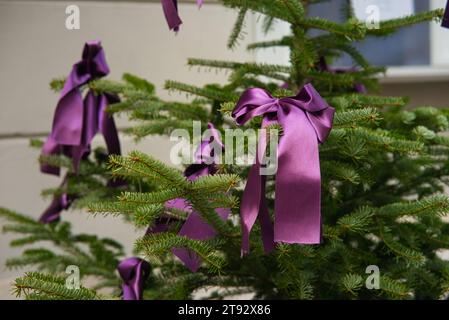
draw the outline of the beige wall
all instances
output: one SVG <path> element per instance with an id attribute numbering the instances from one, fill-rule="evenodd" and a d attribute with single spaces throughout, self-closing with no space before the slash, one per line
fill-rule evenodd
<path id="1" fill-rule="evenodd" d="M 199 11 L 193 3 L 181 3 L 180 8 L 184 22 L 180 32 L 176 35 L 168 31 L 159 2 L 149 3 L 138 1 L 102 1 L 98 2 L 76 1 L 0 1 L 0 205 L 25 213 L 37 218 L 48 204 L 48 200 L 40 199 L 40 189 L 57 185 L 61 179 L 39 173 L 37 162 L 38 151 L 28 147 L 29 136 L 43 137 L 50 127 L 57 96 L 48 89 L 49 79 L 67 74 L 72 64 L 79 59 L 83 43 L 90 39 L 102 39 L 113 79 L 119 79 L 123 72 L 131 72 L 148 79 L 156 84 L 161 97 L 172 99 L 184 99 L 175 94 L 170 96 L 161 88 L 165 79 L 172 79 L 197 84 L 225 81 L 226 75 L 189 70 L 185 65 L 187 57 L 198 57 L 246 61 L 255 58 L 243 50 L 245 43 L 253 40 L 257 36 L 254 31 L 255 19 L 251 17 L 247 22 L 247 36 L 241 47 L 233 51 L 226 50 L 226 40 L 236 14 L 210 1 Z M 131 227 L 121 223 L 120 219 L 98 217 L 87 219 L 85 212 L 64 212 L 64 219 L 71 221 L 76 231 L 90 232 L 114 238 L 126 244 L 128 251 L 138 233 Z M 384 92 L 393 95 L 412 95 L 412 105 L 446 106 L 447 81 L 430 83 L 384 84 Z M 4 270 L 5 259 L 21 252 L 8 247 L 9 235 L 0 235 L 0 299 L 9 297 L 9 284 L 13 278 L 22 273 L 21 270 Z M 167 162 L 170 148 L 166 138 L 156 137 L 147 139 L 136 146 L 129 138 L 122 138 L 124 152 L 137 148 Z M 66 4 L 79 4 L 81 11 L 81 30 L 69 31 L 64 28 Z M 262 58 L 279 57 L 286 52 L 277 51 L 273 53 L 262 54 Z M 125 119 L 118 119 L 121 126 L 126 124 Z"/>

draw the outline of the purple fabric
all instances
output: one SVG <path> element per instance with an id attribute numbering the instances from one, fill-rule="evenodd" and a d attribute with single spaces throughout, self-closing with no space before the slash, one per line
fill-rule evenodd
<path id="1" fill-rule="evenodd" d="M 213 144 L 215 143 L 223 150 L 224 146 L 220 139 L 219 133 L 210 122 L 208 128 L 212 134 L 210 140 L 203 140 L 200 145 L 195 154 L 195 163 L 186 168 L 184 174 L 188 180 L 192 181 L 201 176 L 216 173 L 215 160 L 209 164 L 203 163 L 212 159 L 216 159 L 217 156 L 214 152 Z M 178 198 L 166 202 L 166 208 L 172 208 L 187 212 L 189 215 L 177 235 L 188 237 L 197 240 L 207 240 L 213 238 L 216 234 L 215 229 L 202 219 L 200 214 L 191 208 L 190 204 L 184 199 Z M 179 258 L 190 271 L 195 272 L 199 269 L 202 260 L 193 252 L 184 248 L 172 248 L 173 254 Z M 149 228 L 146 233 L 151 233 L 166 232 L 169 228 L 169 223 L 177 221 L 163 217 L 157 222 L 155 226 Z M 226 208 L 218 208 L 214 211 L 225 221 L 230 213 L 230 209 Z"/>
<path id="2" fill-rule="evenodd" d="M 90 152 L 90 144 L 96 133 L 100 131 L 104 137 L 110 154 L 120 154 L 120 145 L 116 127 L 113 118 L 105 112 L 108 104 L 118 102 L 119 98 L 115 95 L 109 94 L 97 95 L 90 89 L 83 101 L 81 87 L 92 80 L 100 78 L 108 74 L 109 70 L 100 41 L 90 41 L 85 44 L 82 56 L 82 60 L 75 64 L 64 85 L 54 115 L 52 131 L 45 143 L 42 150 L 42 155 L 57 155 L 62 153 L 72 158 L 75 174 L 78 169 L 80 160 Z M 59 175 L 60 169 L 47 164 L 41 164 L 41 172 Z"/>
<path id="3" fill-rule="evenodd" d="M 449 1 L 447 1 L 444 13 L 442 20 L 441 26 L 447 28 L 449 28 Z"/>
<path id="4" fill-rule="evenodd" d="M 326 62 L 324 57 L 321 57 L 319 63 L 319 67 L 321 71 L 323 71 L 338 74 L 355 72 L 358 69 L 354 68 L 337 68 L 329 67 L 327 63 Z M 363 84 L 359 83 L 355 83 L 353 89 L 355 92 L 364 94 L 368 93 L 366 88 Z"/>
<path id="5" fill-rule="evenodd" d="M 132 257 L 124 260 L 119 263 L 117 269 L 123 281 L 122 287 L 123 293 L 123 300 L 141 300 L 143 292 L 145 282 L 148 278 L 150 274 L 151 269 L 150 264 L 146 261 L 136 257 Z"/>
<path id="6" fill-rule="evenodd" d="M 169 29 L 175 31 L 175 32 L 179 31 L 179 26 L 183 23 L 181 19 L 180 18 L 178 11 L 178 4 L 177 0 L 161 0 L 161 2 L 165 18 L 169 27 Z M 204 2 L 203 0 L 197 0 L 196 2 L 198 7 L 199 7 L 200 9 Z"/>
<path id="7" fill-rule="evenodd" d="M 59 221 L 61 212 L 64 210 L 68 209 L 70 205 L 73 200 L 73 196 L 68 195 L 65 190 L 61 195 L 55 195 L 52 202 L 49 206 L 41 216 L 39 220 L 41 223 L 46 224 L 53 222 Z M 62 183 L 60 187 L 61 189 L 66 189 L 69 177 L 65 176 Z"/>
<path id="8" fill-rule="evenodd" d="M 179 31 L 179 27 L 182 23 L 182 21 L 179 16 L 178 13 L 178 7 L 177 0 L 161 0 L 161 2 L 164 14 L 168 25 L 170 30 L 174 30 L 175 32 Z"/>
<path id="9" fill-rule="evenodd" d="M 242 240 L 242 254 L 249 253 L 249 234 L 258 216 L 261 222 L 262 234 L 266 250 L 270 248 L 271 239 L 276 242 L 311 244 L 320 243 L 321 235 L 320 194 L 321 185 L 318 144 L 325 141 L 332 127 L 334 111 L 310 84 L 306 84 L 296 96 L 278 99 L 274 98 L 265 90 L 258 88 L 247 89 L 241 96 L 232 114 L 238 125 L 243 125 L 255 116 L 263 115 L 262 128 L 275 121 L 283 127 L 283 134 L 280 138 L 277 154 L 278 160 L 275 191 L 275 209 L 274 234 L 272 234 L 271 223 L 265 198 L 265 176 L 259 174 L 260 167 L 259 156 L 264 154 L 267 142 L 263 134 L 259 140 L 256 162 L 251 168 L 241 202 Z"/>

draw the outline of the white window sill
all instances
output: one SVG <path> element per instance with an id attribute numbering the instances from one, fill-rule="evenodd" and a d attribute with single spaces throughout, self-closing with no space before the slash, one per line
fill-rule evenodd
<path id="1" fill-rule="evenodd" d="M 449 81 L 449 65 L 439 66 L 440 67 L 432 66 L 420 66 L 392 67 L 388 67 L 385 75 L 380 75 L 379 79 L 381 83 L 411 83 L 430 82 L 434 82 Z"/>

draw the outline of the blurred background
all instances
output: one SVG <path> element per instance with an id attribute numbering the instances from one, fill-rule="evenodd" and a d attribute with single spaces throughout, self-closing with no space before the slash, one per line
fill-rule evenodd
<path id="1" fill-rule="evenodd" d="M 163 89 L 164 80 L 170 79 L 198 85 L 214 82 L 223 84 L 228 76 L 224 73 L 206 72 L 187 68 L 186 61 L 190 57 L 242 61 L 264 61 L 281 64 L 288 64 L 288 50 L 271 49 L 256 53 L 245 51 L 247 43 L 269 38 L 277 38 L 289 32 L 288 26 L 277 22 L 268 37 L 260 31 L 261 18 L 255 15 L 246 19 L 246 37 L 237 48 L 231 51 L 226 48 L 227 39 L 237 13 L 221 6 L 217 1 L 207 0 L 199 11 L 194 1 L 179 1 L 180 16 L 184 22 L 177 34 L 168 30 L 159 1 L 143 0 L 139 1 L 125 0 L 86 1 L 0 0 L 0 205 L 38 218 L 49 203 L 50 199 L 41 199 L 41 189 L 59 185 L 60 178 L 40 173 L 37 159 L 39 151 L 29 147 L 29 138 L 45 138 L 50 130 L 58 95 L 51 91 L 48 84 L 51 79 L 68 75 L 73 63 L 80 59 L 83 44 L 88 40 L 101 39 L 111 71 L 110 78 L 118 80 L 125 71 L 145 78 L 156 85 L 158 94 L 164 99 L 185 100 L 184 96 L 169 93 Z M 390 38 L 371 40 L 356 45 L 374 64 L 390 66 L 386 75 L 381 77 L 382 95 L 410 96 L 410 107 L 429 105 L 438 107 L 449 106 L 449 30 L 441 28 L 436 22 L 411 27 Z M 93 218 L 82 212 L 65 211 L 62 217 L 73 224 L 75 232 L 80 231 L 111 237 L 123 243 L 130 252 L 134 238 L 141 235 L 119 219 L 100 217 Z M 168 163 L 170 146 L 169 139 L 162 137 L 152 137 L 137 144 L 129 137 L 121 136 L 123 153 L 138 149 Z M 0 234 L 0 299 L 14 298 L 10 295 L 10 284 L 23 270 L 5 270 L 4 263 L 6 259 L 20 252 L 7 245 L 13 236 Z M 333 0 L 314 7 L 309 14 L 340 20 L 341 12 L 337 9 L 343 0 Z M 79 5 L 81 22 L 79 30 L 66 30 L 66 6 Z M 445 7 L 445 0 L 414 0 L 414 11 Z M 336 65 L 351 65 L 350 60 L 343 56 Z M 119 127 L 127 126 L 127 120 L 118 118 Z M 104 143 L 100 137 L 95 143 Z"/>

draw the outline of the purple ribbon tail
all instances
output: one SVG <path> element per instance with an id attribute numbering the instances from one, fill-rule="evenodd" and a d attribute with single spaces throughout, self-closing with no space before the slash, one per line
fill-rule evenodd
<path id="1" fill-rule="evenodd" d="M 297 243 L 309 244 L 320 243 L 320 200 L 321 184 L 317 136 L 304 111 L 297 108 L 290 108 L 288 116 L 281 109 L 279 121 L 283 128 L 283 135 L 279 144 L 278 155 L 278 164 L 275 193 L 276 197 L 275 201 L 276 221 L 274 229 L 274 238 L 276 242 Z"/>
<path id="2" fill-rule="evenodd" d="M 215 237 L 217 233 L 212 226 L 207 223 L 202 218 L 198 213 L 194 211 L 188 217 L 186 221 L 180 230 L 178 235 L 187 237 L 196 240 L 207 240 Z M 184 248 L 175 248 L 171 250 L 184 264 L 187 268 L 193 272 L 196 272 L 199 268 L 201 264 L 201 260 L 196 253 Z M 226 220 L 230 213 L 230 209 L 226 208 L 218 208 L 215 210 L 222 220 Z"/>
<path id="3" fill-rule="evenodd" d="M 121 155 L 120 143 L 116 126 L 112 115 L 108 114 L 106 110 L 107 106 L 111 104 L 119 102 L 121 100 L 115 95 L 106 94 L 101 96 L 99 104 L 99 127 L 104 137 L 108 150 L 109 154 Z"/>
<path id="4" fill-rule="evenodd" d="M 42 215 L 39 220 L 40 223 L 46 224 L 54 222 L 59 220 L 62 211 L 68 208 L 69 204 L 69 202 L 68 195 L 64 193 L 62 195 L 54 197 L 54 198 L 50 205 L 45 211 Z"/>
<path id="5" fill-rule="evenodd" d="M 72 201 L 72 197 L 70 197 L 65 191 L 60 195 L 55 195 L 52 201 L 49 206 L 40 217 L 39 222 L 46 224 L 58 221 L 60 217 L 62 211 L 68 209 Z M 68 177 L 66 175 L 61 183 L 60 188 L 65 189 L 67 186 L 68 181 Z"/>
<path id="6" fill-rule="evenodd" d="M 166 20 L 170 30 L 173 30 L 177 32 L 179 30 L 179 26 L 182 24 L 182 20 L 180 18 L 178 14 L 178 7 L 177 0 L 161 0 L 161 2 Z"/>
<path id="7" fill-rule="evenodd" d="M 442 20 L 441 26 L 447 28 L 449 28 L 449 1 L 447 1 L 444 13 Z"/>
<path id="8" fill-rule="evenodd" d="M 150 264 L 146 261 L 136 257 L 132 257 L 121 261 L 117 268 L 118 271 L 123 281 L 122 287 L 123 291 L 123 300 L 141 300 L 142 298 L 144 287 L 145 282 L 148 278 L 151 270 Z"/>
<path id="9" fill-rule="evenodd" d="M 260 135 L 258 146 L 257 145 L 256 161 L 250 170 L 241 203 L 241 212 L 242 242 L 241 256 L 245 255 L 249 253 L 249 235 L 258 217 L 261 228 L 262 238 L 265 251 L 269 252 L 275 249 L 274 240 L 274 232 L 265 197 L 266 176 L 260 175 L 260 160 L 265 152 L 267 144 L 266 136 Z M 269 123 L 264 118 L 262 126 L 264 127 Z"/>

